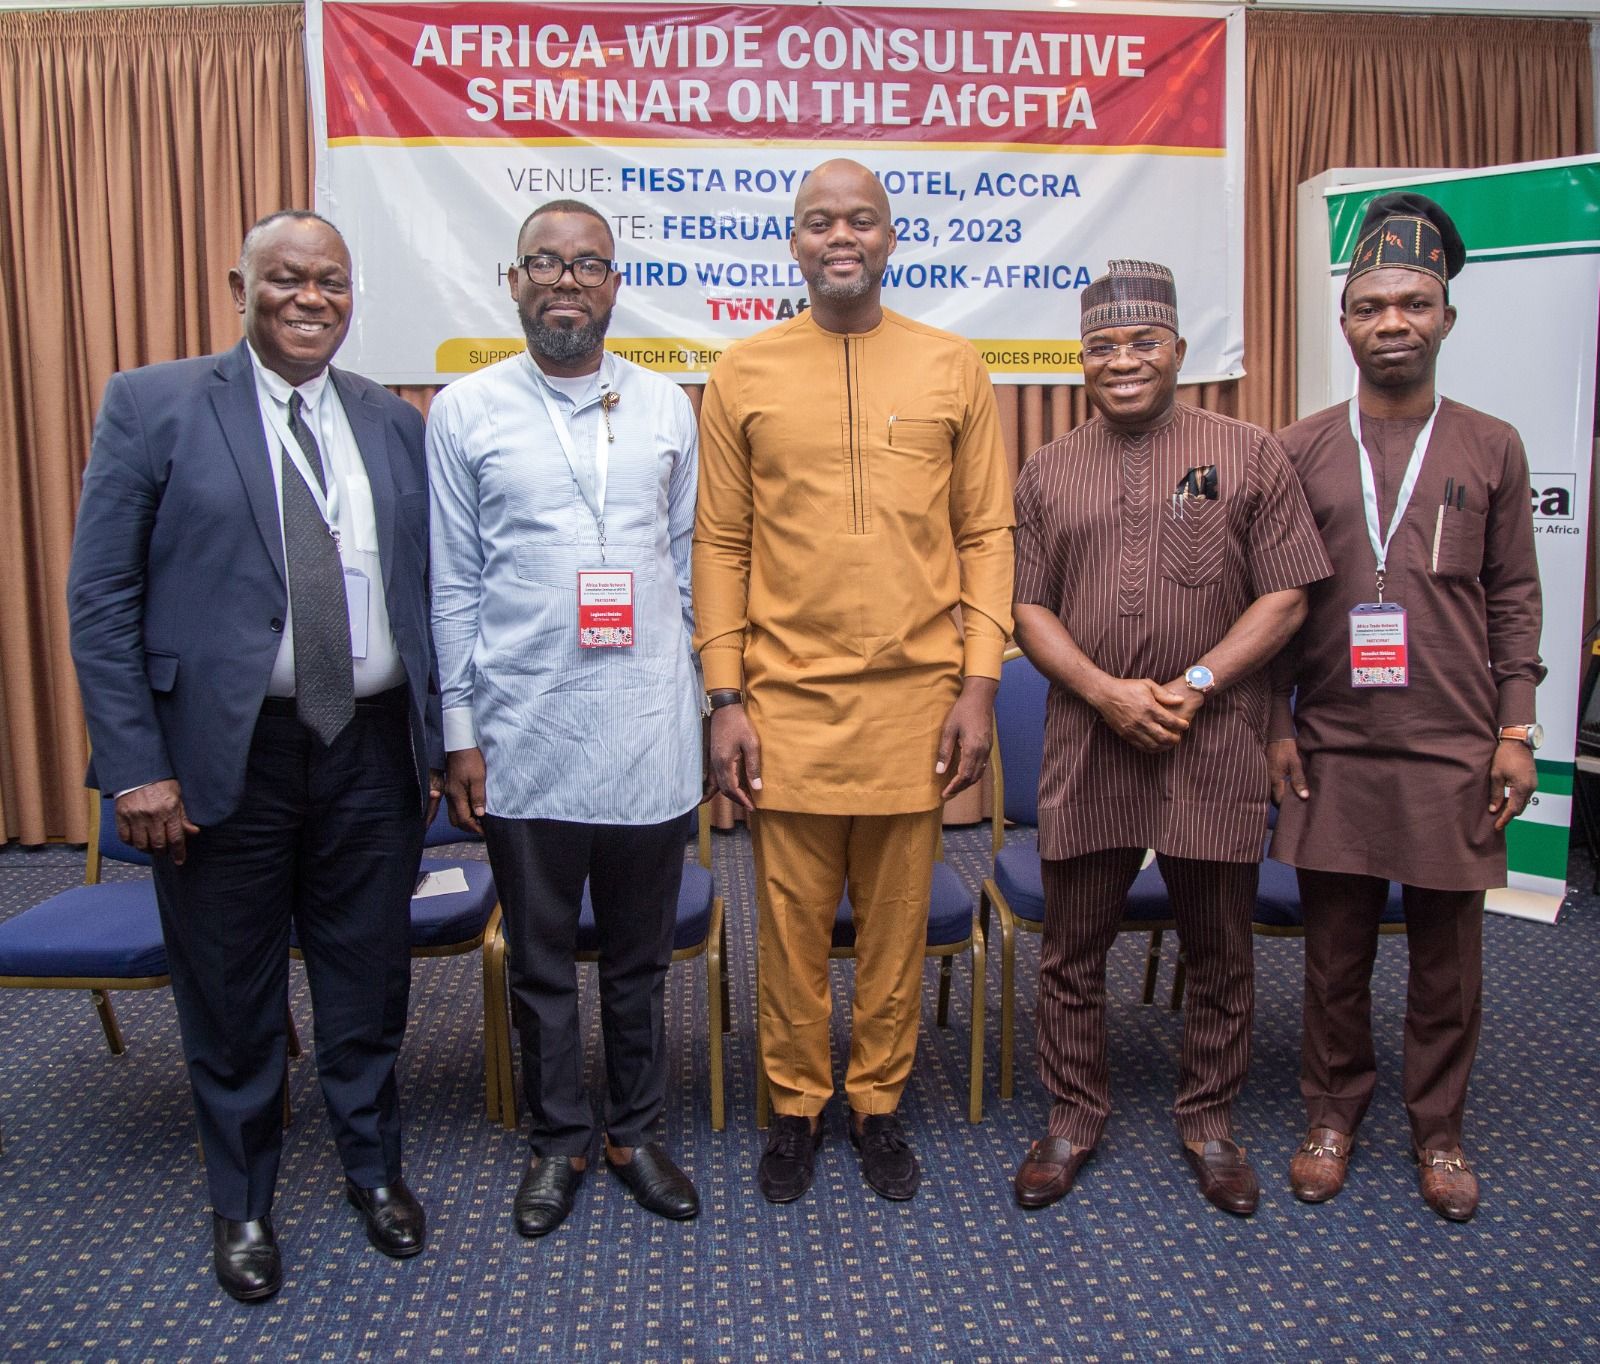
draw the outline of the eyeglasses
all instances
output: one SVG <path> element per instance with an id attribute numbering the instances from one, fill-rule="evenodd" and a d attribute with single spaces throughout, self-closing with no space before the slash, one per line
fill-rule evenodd
<path id="1" fill-rule="evenodd" d="M 521 269 L 530 281 L 540 285 L 555 285 L 570 270 L 576 283 L 585 288 L 597 288 L 604 284 L 616 267 L 614 262 L 595 257 L 580 257 L 570 262 L 552 254 L 541 253 L 522 256 L 513 262 L 514 267 Z"/>
<path id="2" fill-rule="evenodd" d="M 1084 359 L 1102 363 L 1125 353 L 1140 359 L 1151 359 L 1172 342 L 1171 339 L 1160 339 L 1148 338 L 1122 344 L 1100 343 L 1084 346 L 1081 351 Z"/>

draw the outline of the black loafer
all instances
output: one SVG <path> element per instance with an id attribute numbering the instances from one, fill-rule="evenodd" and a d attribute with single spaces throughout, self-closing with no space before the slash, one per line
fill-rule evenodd
<path id="1" fill-rule="evenodd" d="M 920 1181 L 918 1162 L 905 1136 L 903 1127 L 896 1114 L 866 1115 L 858 1132 L 853 1117 L 850 1123 L 851 1142 L 860 1151 L 864 1179 L 875 1192 L 890 1200 L 905 1201 L 913 1197 Z"/>
<path id="2" fill-rule="evenodd" d="M 823 1140 L 823 1128 L 820 1122 L 813 1133 L 809 1117 L 774 1114 L 770 1120 L 766 1147 L 758 1167 L 758 1184 L 763 1195 L 771 1203 L 786 1203 L 797 1199 L 806 1192 L 813 1180 L 815 1153 Z"/>
<path id="3" fill-rule="evenodd" d="M 513 1209 L 516 1230 L 524 1237 L 540 1237 L 554 1230 L 571 1212 L 577 1188 L 584 1173 L 573 1168 L 565 1154 L 531 1159 L 514 1198 Z"/>
<path id="4" fill-rule="evenodd" d="M 265 1300 L 276 1294 L 282 1286 L 281 1259 L 270 1217 L 237 1222 L 214 1214 L 214 1265 L 218 1283 L 228 1294 L 240 1302 L 251 1303 Z"/>
<path id="5" fill-rule="evenodd" d="M 363 1188 L 346 1178 L 347 1201 L 361 1214 L 369 1241 L 377 1249 L 391 1258 L 404 1259 L 423 1251 L 426 1238 L 426 1220 L 423 1208 L 401 1178 L 392 1184 L 371 1188 Z"/>
<path id="6" fill-rule="evenodd" d="M 608 1166 L 628 1188 L 637 1202 L 648 1211 L 669 1219 L 686 1220 L 694 1217 L 700 1212 L 700 1202 L 692 1182 L 671 1159 L 659 1143 L 651 1143 L 635 1148 L 632 1160 L 619 1166 L 607 1159 Z"/>

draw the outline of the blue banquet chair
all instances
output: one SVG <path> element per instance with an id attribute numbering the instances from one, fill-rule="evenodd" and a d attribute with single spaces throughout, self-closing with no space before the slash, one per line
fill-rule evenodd
<path id="1" fill-rule="evenodd" d="M 1036 827 L 1038 822 L 1037 790 L 1042 757 L 1048 682 L 1017 648 L 1006 652 L 996 702 L 990 768 L 993 784 L 992 819 L 994 872 L 984 881 L 980 895 L 980 921 L 987 936 L 991 907 L 998 919 L 1001 939 L 1001 1051 L 1000 1098 L 1009 1099 L 1013 1094 L 1016 931 L 1042 933 L 1044 913 L 1041 861 L 1035 839 L 1027 843 L 1005 842 L 1005 822 Z M 1153 1000 L 1165 930 L 1176 928 L 1164 883 L 1154 862 L 1148 858 L 1130 890 L 1119 932 L 1148 932 L 1143 998 L 1147 1004 Z M 1181 1003 L 1183 980 L 1181 958 L 1174 975 L 1172 1008 Z"/>

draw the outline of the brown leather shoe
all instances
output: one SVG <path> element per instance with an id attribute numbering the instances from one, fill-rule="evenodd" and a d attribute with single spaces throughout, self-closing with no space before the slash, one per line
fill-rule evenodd
<path id="1" fill-rule="evenodd" d="M 1024 1208 L 1035 1209 L 1049 1206 L 1069 1192 L 1079 1171 L 1093 1153 L 1093 1147 L 1075 1146 L 1069 1139 L 1058 1137 L 1048 1137 L 1033 1144 L 1015 1176 L 1014 1187 L 1017 1203 Z"/>
<path id="2" fill-rule="evenodd" d="M 1479 1203 L 1479 1188 L 1477 1179 L 1460 1148 L 1456 1147 L 1449 1150 L 1423 1148 L 1414 1153 L 1419 1165 L 1419 1181 L 1423 1199 L 1434 1212 L 1447 1220 L 1465 1222 L 1473 1217 Z"/>
<path id="3" fill-rule="evenodd" d="M 1185 1157 L 1197 1176 L 1202 1194 L 1216 1207 L 1235 1215 L 1248 1216 L 1256 1210 L 1259 1198 L 1259 1184 L 1242 1148 L 1229 1139 L 1213 1139 L 1206 1142 L 1198 1155 L 1185 1143 L 1182 1147 Z"/>
<path id="4" fill-rule="evenodd" d="M 1318 1203 L 1328 1201 L 1338 1194 L 1344 1185 L 1349 1159 L 1353 1149 L 1354 1137 L 1328 1127 L 1311 1127 L 1291 1162 L 1289 1172 L 1290 1187 L 1295 1197 L 1303 1202 Z"/>

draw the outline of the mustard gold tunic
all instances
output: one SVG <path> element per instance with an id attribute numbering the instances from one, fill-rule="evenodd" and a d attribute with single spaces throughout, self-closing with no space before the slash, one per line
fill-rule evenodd
<path id="1" fill-rule="evenodd" d="M 744 687 L 747 712 L 763 748 L 760 807 L 818 814 L 900 814 L 935 808 L 946 777 L 934 773 L 939 732 L 965 674 L 997 678 L 1011 619 L 1013 517 L 1009 481 L 992 386 L 977 354 L 966 340 L 885 311 L 878 326 L 863 333 L 827 333 L 806 313 L 731 346 L 714 366 L 702 402 L 700 483 L 693 553 L 694 632 L 708 690 Z"/>

